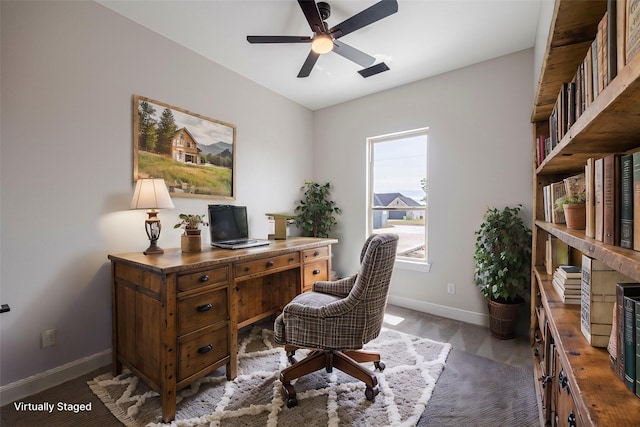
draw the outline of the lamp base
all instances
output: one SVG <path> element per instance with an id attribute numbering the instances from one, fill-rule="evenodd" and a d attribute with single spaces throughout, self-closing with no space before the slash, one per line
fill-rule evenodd
<path id="1" fill-rule="evenodd" d="M 161 254 L 165 252 L 162 248 L 158 247 L 155 241 L 152 241 L 150 245 L 143 253 L 146 255 Z"/>

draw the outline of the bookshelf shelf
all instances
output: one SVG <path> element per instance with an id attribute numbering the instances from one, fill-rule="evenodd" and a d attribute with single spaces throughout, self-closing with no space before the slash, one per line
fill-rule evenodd
<path id="1" fill-rule="evenodd" d="M 599 95 L 571 127 L 558 145 L 537 169 L 537 174 L 551 174 L 582 171 L 588 157 L 602 157 L 613 152 L 625 152 L 637 146 L 640 133 L 640 54 L 620 71 L 618 75 Z"/>
<path id="2" fill-rule="evenodd" d="M 583 231 L 579 230 L 572 230 L 563 225 L 550 223 L 536 219 L 535 224 L 537 228 L 546 232 L 560 239 L 560 240 L 584 254 L 597 259 L 634 280 L 640 282 L 640 252 L 616 246 L 605 244 L 599 241 L 585 236 Z"/>
<path id="3" fill-rule="evenodd" d="M 572 393 L 581 398 L 576 402 L 581 413 L 586 414 L 588 418 L 583 420 L 585 424 L 597 426 L 636 425 L 640 411 L 640 402 L 609 367 L 609 356 L 606 349 L 592 347 L 584 338 L 580 329 L 580 305 L 564 305 L 551 284 L 552 277 L 544 272 L 544 266 L 539 266 L 534 269 L 534 273 L 540 284 L 540 301 L 547 315 L 547 321 L 554 337 L 558 337 L 555 344 L 562 351 L 558 351 L 562 365 L 566 371 Z M 620 406 L 620 402 L 624 402 L 624 410 Z M 612 408 L 620 409 L 612 412 Z"/>
<path id="4" fill-rule="evenodd" d="M 565 304 L 553 284 L 553 277 L 543 264 L 547 259 L 547 242 L 552 236 L 569 246 L 571 262 L 586 255 L 603 263 L 634 281 L 640 282 L 640 252 L 608 244 L 586 236 L 585 231 L 569 229 L 565 225 L 545 222 L 544 187 L 584 171 L 588 158 L 599 159 L 614 153 L 629 153 L 640 150 L 640 53 L 626 62 L 624 47 L 626 0 L 608 0 L 584 2 L 569 0 L 556 0 L 546 50 L 532 110 L 533 148 L 537 154 L 539 137 L 549 137 L 552 128 L 549 118 L 556 107 L 563 84 L 575 80 L 578 88 L 578 69 L 590 63 L 584 59 L 593 49 L 594 39 L 602 34 L 602 22 L 615 23 L 617 33 L 603 31 L 610 40 L 616 40 L 617 73 L 599 93 L 573 121 L 569 120 L 566 131 L 540 164 L 533 165 L 533 262 L 530 334 L 541 425 L 575 425 L 579 426 L 640 425 L 640 398 L 627 388 L 624 382 L 612 368 L 607 348 L 592 347 L 581 331 L 581 305 Z M 612 6 L 616 7 L 615 15 L 611 14 Z"/>

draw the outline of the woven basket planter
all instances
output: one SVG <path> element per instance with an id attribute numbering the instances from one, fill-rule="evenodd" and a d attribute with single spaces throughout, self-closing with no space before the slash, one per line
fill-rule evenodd
<path id="1" fill-rule="evenodd" d="M 519 311 L 524 302 L 521 300 L 515 303 L 508 304 L 497 302 L 492 300 L 488 300 L 488 305 L 490 325 L 490 332 L 496 338 L 505 340 L 514 338 Z"/>

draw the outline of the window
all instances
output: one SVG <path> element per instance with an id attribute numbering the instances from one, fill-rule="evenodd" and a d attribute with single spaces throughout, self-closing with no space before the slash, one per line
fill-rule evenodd
<path id="1" fill-rule="evenodd" d="M 368 138 L 368 177 L 367 184 L 368 198 L 367 221 L 369 233 L 391 232 L 399 235 L 397 258 L 401 265 L 420 264 L 427 265 L 428 254 L 427 249 L 428 188 L 427 171 L 427 145 L 428 127 L 394 134 Z"/>

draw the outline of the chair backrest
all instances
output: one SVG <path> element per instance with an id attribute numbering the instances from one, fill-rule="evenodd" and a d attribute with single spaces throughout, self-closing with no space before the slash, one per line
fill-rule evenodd
<path id="1" fill-rule="evenodd" d="M 364 317 L 363 344 L 377 337 L 381 330 L 388 294 L 389 286 L 395 260 L 398 241 L 398 236 L 394 234 L 378 234 L 371 236 L 366 240 L 361 253 L 361 265 L 355 283 L 347 299 L 356 299 L 361 308 Z"/>

